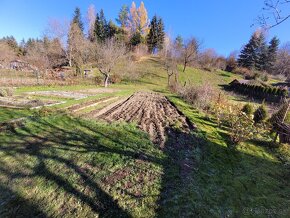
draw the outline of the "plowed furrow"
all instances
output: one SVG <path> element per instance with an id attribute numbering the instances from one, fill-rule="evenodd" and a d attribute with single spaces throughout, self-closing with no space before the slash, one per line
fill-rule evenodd
<path id="1" fill-rule="evenodd" d="M 122 121 L 131 122 L 135 121 L 139 128 L 143 130 L 149 134 L 152 141 L 162 147 L 164 146 L 166 140 L 167 130 L 169 128 L 173 125 L 177 123 L 181 126 L 183 131 L 188 132 L 190 129 L 186 119 L 183 115 L 179 113 L 177 109 L 163 96 L 155 93 L 143 92 L 138 92 L 129 97 L 127 100 L 113 106 L 109 109 L 98 114 L 97 118 L 99 118 L 110 122 L 115 121 Z"/>

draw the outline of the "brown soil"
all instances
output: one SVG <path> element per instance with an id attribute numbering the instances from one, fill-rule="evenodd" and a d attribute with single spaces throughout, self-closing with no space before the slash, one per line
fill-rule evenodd
<path id="1" fill-rule="evenodd" d="M 98 118 L 100 118 L 110 122 L 115 121 L 136 122 L 139 128 L 140 128 L 149 134 L 151 139 L 154 143 L 164 147 L 165 142 L 168 129 L 173 129 L 177 128 L 185 132 L 189 132 L 193 127 L 187 120 L 185 116 L 180 113 L 167 99 L 167 98 L 161 95 L 156 93 L 144 92 L 137 92 L 131 96 L 126 100 L 116 105 L 115 106 L 99 115 Z"/>

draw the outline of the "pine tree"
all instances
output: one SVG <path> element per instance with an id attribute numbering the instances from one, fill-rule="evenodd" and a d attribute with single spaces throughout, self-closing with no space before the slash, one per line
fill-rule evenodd
<path id="1" fill-rule="evenodd" d="M 129 17 L 129 9 L 127 5 L 123 5 L 118 15 L 118 18 L 116 19 L 117 23 L 121 26 L 122 29 L 125 29 L 127 25 Z"/>
<path id="2" fill-rule="evenodd" d="M 181 35 L 178 35 L 175 39 L 175 43 L 174 41 L 175 45 L 179 48 L 182 48 L 183 46 L 183 39 Z"/>
<path id="3" fill-rule="evenodd" d="M 239 66 L 251 69 L 255 68 L 256 63 L 259 58 L 258 57 L 257 51 L 260 45 L 260 39 L 259 41 L 260 34 L 259 32 L 255 32 L 251 37 L 250 41 L 246 44 L 242 50 L 240 55 L 239 56 L 238 62 Z"/>
<path id="4" fill-rule="evenodd" d="M 164 24 L 162 18 L 159 18 L 157 24 L 157 47 L 159 51 L 163 49 L 165 36 L 164 28 Z"/>
<path id="5" fill-rule="evenodd" d="M 73 23 L 76 23 L 83 33 L 84 27 L 84 25 L 81 19 L 81 14 L 79 6 L 78 8 L 77 6 L 74 12 Z"/>
<path id="6" fill-rule="evenodd" d="M 266 68 L 267 72 L 272 72 L 273 70 L 274 65 L 276 61 L 277 57 L 278 48 L 279 44 L 279 39 L 277 37 L 273 37 L 270 42 L 268 48 L 267 67 L 266 65 Z"/>
<path id="7" fill-rule="evenodd" d="M 137 32 L 133 34 L 130 40 L 130 44 L 133 46 L 137 46 L 138 44 L 142 43 L 142 36 L 140 32 L 138 30 Z"/>
<path id="8" fill-rule="evenodd" d="M 96 39 L 100 41 L 103 41 L 108 37 L 109 33 L 108 33 L 109 31 L 108 24 L 105 18 L 105 16 L 103 11 L 102 8 L 99 14 L 98 12 L 96 16 L 95 27 L 94 31 L 95 33 Z"/>
<path id="9" fill-rule="evenodd" d="M 158 22 L 157 17 L 155 14 L 152 19 L 150 24 L 150 28 L 147 38 L 147 45 L 150 53 L 151 52 L 155 52 L 153 51 L 157 48 L 158 38 Z"/>
<path id="10" fill-rule="evenodd" d="M 267 67 L 268 57 L 268 47 L 266 42 L 265 35 L 262 33 L 260 33 L 260 35 L 258 39 L 258 43 L 257 54 L 257 60 L 255 62 L 255 69 L 259 70 L 260 71 L 265 71 Z"/>
<path id="11" fill-rule="evenodd" d="M 106 32 L 106 38 L 111 38 L 115 36 L 115 35 L 119 33 L 119 29 L 118 26 L 115 25 L 111 19 L 107 25 L 106 30 L 107 34 Z"/>

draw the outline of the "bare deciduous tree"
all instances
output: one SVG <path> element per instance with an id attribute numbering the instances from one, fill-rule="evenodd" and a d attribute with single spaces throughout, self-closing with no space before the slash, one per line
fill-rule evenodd
<path id="1" fill-rule="evenodd" d="M 191 39 L 187 40 L 183 48 L 182 56 L 183 68 L 183 72 L 185 72 L 186 68 L 188 65 L 188 64 L 192 63 L 197 60 L 198 54 L 201 44 L 202 43 L 195 38 L 193 36 Z"/>
<path id="2" fill-rule="evenodd" d="M 287 43 L 278 50 L 277 57 L 276 61 L 274 65 L 274 70 L 272 71 L 276 73 L 274 74 L 280 74 L 286 76 L 288 81 L 290 80 L 290 43 Z"/>
<path id="3" fill-rule="evenodd" d="M 180 57 L 180 52 L 178 46 L 168 37 L 166 45 L 166 47 L 164 50 L 165 53 L 164 54 L 165 60 L 164 65 L 165 63 L 165 68 L 167 72 L 168 78 L 168 86 L 170 86 L 171 77 L 174 75 L 175 77 L 175 83 L 178 83 L 178 61 Z"/>
<path id="4" fill-rule="evenodd" d="M 69 30 L 69 21 L 64 19 L 64 20 L 53 19 L 49 19 L 47 26 L 44 32 L 44 36 L 45 36 L 52 40 L 53 39 L 58 39 L 61 44 L 63 49 L 66 49 L 67 45 L 67 38 Z"/>
<path id="5" fill-rule="evenodd" d="M 96 18 L 96 11 L 94 6 L 93 4 L 89 6 L 87 13 L 88 30 L 88 37 L 90 41 L 94 41 L 95 37 L 94 31 L 94 27 Z"/>
<path id="6" fill-rule="evenodd" d="M 9 62 L 16 58 L 17 56 L 15 51 L 5 42 L 0 41 L 0 65 L 2 65 L 2 67 L 8 66 Z"/>
<path id="7" fill-rule="evenodd" d="M 263 13 L 258 17 L 258 21 L 263 28 L 267 29 L 272 28 L 278 25 L 279 25 L 285 21 L 290 18 L 290 0 L 264 0 L 264 2 Z"/>
<path id="8" fill-rule="evenodd" d="M 104 76 L 104 86 L 107 87 L 108 85 L 109 78 L 114 69 L 119 62 L 126 57 L 127 52 L 126 50 L 126 46 L 122 43 L 117 41 L 113 38 L 109 39 L 108 39 L 103 43 L 98 44 L 96 54 L 96 60 L 95 65 L 98 69 Z"/>
<path id="9" fill-rule="evenodd" d="M 82 32 L 77 23 L 73 22 L 72 21 L 70 28 L 70 30 L 68 36 L 68 49 L 69 65 L 71 66 L 75 66 L 77 70 L 76 69 L 76 73 L 80 73 L 79 70 L 79 68 L 83 63 L 82 55 L 84 42 L 84 37 Z"/>
<path id="10" fill-rule="evenodd" d="M 47 39 L 49 38 L 44 38 L 44 45 L 46 52 L 47 57 L 49 62 L 49 68 L 53 68 L 61 66 L 67 64 L 67 61 L 65 51 L 62 47 L 61 44 L 61 42 L 56 38 L 52 40 Z"/>

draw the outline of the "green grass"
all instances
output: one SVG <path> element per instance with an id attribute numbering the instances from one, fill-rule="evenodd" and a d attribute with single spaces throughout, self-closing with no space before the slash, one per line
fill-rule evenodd
<path id="1" fill-rule="evenodd" d="M 28 116 L 32 114 L 33 113 L 29 110 L 23 109 L 16 109 L 4 108 L 0 108 L 0 122 L 3 122 L 8 121 L 12 119 L 15 119 Z"/>
<path id="2" fill-rule="evenodd" d="M 182 72 L 183 67 L 180 65 L 178 66 L 179 72 L 179 79 L 182 84 L 187 83 L 185 84 L 200 85 L 204 83 L 208 83 L 212 85 L 216 88 L 220 88 L 220 85 L 226 85 L 235 79 L 241 79 L 241 76 L 228 72 L 220 70 L 215 71 L 211 72 L 203 70 L 190 67 L 186 68 L 185 72 Z"/>
<path id="3" fill-rule="evenodd" d="M 192 215 L 203 217 L 234 217 L 239 216 L 260 217 L 264 217 L 268 215 L 264 208 L 271 209 L 281 217 L 286 217 L 290 213 L 288 206 L 290 202 L 289 169 L 290 154 L 288 145 L 275 149 L 268 148 L 266 143 L 259 144 L 251 142 L 244 142 L 235 149 L 230 148 L 227 132 L 217 127 L 216 123 L 209 120 L 208 116 L 194 109 L 189 105 L 185 103 L 177 97 L 171 96 L 170 99 L 191 121 L 197 125 L 200 139 L 199 143 L 194 151 L 194 157 L 197 161 L 197 169 L 193 175 L 192 182 L 189 186 L 185 197 L 190 201 L 189 206 L 193 211 Z M 256 214 L 248 210 L 257 210 L 261 214 Z"/>
<path id="4" fill-rule="evenodd" d="M 0 189 L 0 217 L 30 216 L 35 215 L 74 217 L 95 217 L 97 213 L 101 216 L 127 216 L 131 215 L 136 217 L 149 216 L 154 216 L 157 204 L 161 182 L 161 176 L 164 154 L 154 145 L 149 141 L 148 136 L 133 126 L 125 124 L 109 125 L 77 119 L 64 115 L 53 115 L 43 118 L 37 118 L 27 122 L 25 128 L 17 129 L 14 133 L 0 133 L 0 155 L 1 169 L 0 178 L 1 182 Z"/>
<path id="5" fill-rule="evenodd" d="M 66 104 L 53 107 L 57 109 L 95 99 L 111 96 L 124 97 L 141 90 L 153 90 L 165 94 L 198 128 L 197 132 L 185 133 L 175 133 L 168 136 L 165 149 L 161 150 L 150 142 L 148 135 L 136 128 L 134 124 L 108 124 L 83 119 L 61 113 L 53 113 L 46 117 L 35 116 L 29 119 L 22 128 L 0 133 L 0 217 L 26 217 L 30 216 L 65 217 L 222 217 L 288 217 L 290 200 L 289 173 L 290 152 L 289 145 L 270 149 L 266 143 L 244 142 L 235 149 L 231 149 L 227 131 L 218 128 L 215 122 L 207 115 L 195 109 L 167 90 L 167 75 L 158 58 L 147 58 L 138 63 L 136 70 L 143 76 L 138 80 L 124 81 L 120 84 L 114 84 L 109 87 L 120 90 L 119 92 L 102 94 L 79 100 L 68 99 Z M 187 67 L 186 73 L 179 73 L 181 84 L 188 80 L 193 84 L 210 83 L 216 88 L 231 81 L 238 76 L 223 71 L 209 72 Z M 25 87 L 17 88 L 17 94 L 28 91 L 53 90 L 81 90 L 98 87 L 94 86 L 77 85 L 79 86 Z M 5 120 L 28 115 L 34 111 L 0 109 L 0 120 Z M 88 112 L 92 108 L 88 108 L 80 112 Z M 189 165 L 189 170 L 184 169 L 184 165 Z"/>

